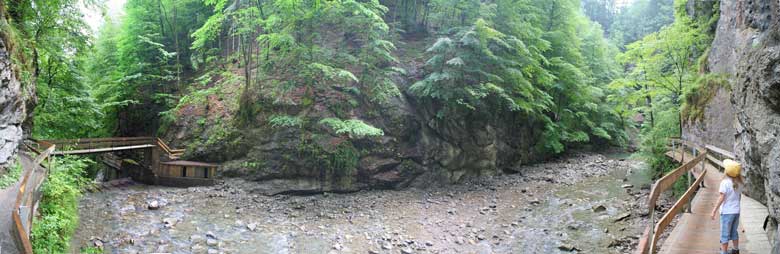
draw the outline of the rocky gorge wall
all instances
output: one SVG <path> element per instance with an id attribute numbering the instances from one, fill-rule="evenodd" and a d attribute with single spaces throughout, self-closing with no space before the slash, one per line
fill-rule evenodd
<path id="1" fill-rule="evenodd" d="M 251 123 L 232 131 L 225 139 L 217 142 L 205 142 L 218 126 L 207 126 L 197 129 L 199 119 L 222 114 L 223 119 L 232 119 L 237 114 L 236 110 L 219 113 L 212 110 L 233 103 L 226 102 L 231 96 L 212 95 L 205 106 L 188 106 L 184 110 L 190 114 L 180 114 L 167 133 L 167 139 L 176 142 L 174 146 L 187 147 L 189 159 L 224 162 L 224 174 L 259 181 L 257 191 L 268 194 L 291 192 L 352 191 L 369 188 L 391 188 L 420 187 L 458 182 L 465 177 L 479 175 L 492 175 L 543 158 L 535 147 L 543 129 L 540 124 L 520 119 L 508 122 L 480 118 L 476 116 L 444 119 L 436 117 L 437 105 L 424 104 L 407 95 L 399 96 L 384 104 L 362 102 L 359 108 L 343 113 L 336 112 L 332 100 L 317 100 L 310 106 L 282 110 L 273 108 L 261 110 Z M 345 114 L 383 130 L 384 136 L 352 139 L 330 133 L 315 122 L 299 127 L 275 128 L 269 124 L 269 118 L 284 111 L 305 119 L 320 119 Z M 353 157 L 354 168 L 343 171 L 328 169 L 335 156 Z"/>
<path id="2" fill-rule="evenodd" d="M 730 101 L 735 118 L 733 127 L 726 130 L 719 131 L 710 126 L 705 125 L 702 129 L 725 135 L 732 131 L 734 136 L 734 151 L 738 159 L 743 165 L 743 174 L 746 178 L 747 194 L 768 206 L 771 219 L 767 230 L 773 243 L 773 253 L 780 253 L 780 234 L 777 227 L 780 216 L 780 140 L 778 136 L 780 132 L 780 2 L 773 0 L 721 0 L 721 16 L 709 57 L 711 71 L 727 74 L 731 82 L 732 90 Z M 722 95 L 718 95 L 712 104 L 727 104 Z M 722 106 L 716 106 L 712 109 L 722 109 Z M 724 125 L 716 128 L 728 128 Z"/>
<path id="3" fill-rule="evenodd" d="M 692 141 L 701 145 L 706 144 L 715 146 L 733 152 L 735 130 L 734 126 L 736 121 L 734 109 L 731 103 L 731 93 L 728 89 L 720 88 L 706 106 L 704 110 L 704 114 L 703 118 L 697 121 L 690 121 L 684 122 L 682 137 L 686 140 Z"/>
<path id="4" fill-rule="evenodd" d="M 12 51 L 13 43 L 9 38 L 8 29 L 9 25 L 5 17 L 2 5 L 0 3 L 0 176 L 15 161 L 14 159 L 23 137 L 23 124 L 27 115 L 26 110 L 26 99 L 23 88 L 18 76 L 19 69 L 12 60 Z"/>

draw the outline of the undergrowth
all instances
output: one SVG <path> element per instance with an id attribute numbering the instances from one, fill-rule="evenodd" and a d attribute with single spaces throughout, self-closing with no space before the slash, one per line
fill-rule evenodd
<path id="1" fill-rule="evenodd" d="M 31 237 L 34 253 L 65 253 L 69 251 L 69 245 L 71 237 L 78 225 L 78 204 L 82 187 L 90 181 L 86 176 L 88 167 L 95 163 L 90 159 L 73 157 L 56 158 L 58 160 L 51 166 L 47 180 L 42 184 L 42 196 L 38 211 L 40 215 L 34 221 Z"/>

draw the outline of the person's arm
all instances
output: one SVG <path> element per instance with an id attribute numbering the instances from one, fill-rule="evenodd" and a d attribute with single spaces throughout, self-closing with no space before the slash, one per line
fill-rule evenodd
<path id="1" fill-rule="evenodd" d="M 712 211 L 711 215 L 711 219 L 714 220 L 716 216 L 718 210 L 724 201 L 725 197 L 725 194 L 721 192 L 719 196 L 719 198 L 715 206 Z"/>

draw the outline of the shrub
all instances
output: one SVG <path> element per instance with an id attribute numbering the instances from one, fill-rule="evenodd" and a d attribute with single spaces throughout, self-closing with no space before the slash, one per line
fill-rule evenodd
<path id="1" fill-rule="evenodd" d="M 31 237 L 34 253 L 66 253 L 69 249 L 70 238 L 78 225 L 78 204 L 81 193 L 81 187 L 89 182 L 85 176 L 87 168 L 95 162 L 85 158 L 64 157 L 55 164 L 51 166 L 48 178 L 42 186 L 42 196 L 39 208 L 40 216 L 34 220 Z"/>

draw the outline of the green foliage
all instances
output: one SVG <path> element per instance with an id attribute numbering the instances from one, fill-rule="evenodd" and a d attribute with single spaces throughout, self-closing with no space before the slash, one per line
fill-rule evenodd
<path id="1" fill-rule="evenodd" d="M 644 114 L 645 120 L 642 130 L 641 153 L 650 166 L 660 174 L 673 168 L 674 163 L 665 156 L 667 137 L 679 136 L 682 129 L 681 120 L 685 118 L 694 119 L 701 117 L 703 105 L 715 94 L 703 93 L 702 89 L 708 89 L 721 83 L 716 76 L 705 75 L 698 70 L 705 70 L 706 61 L 696 59 L 705 59 L 713 36 L 712 26 L 717 12 L 712 13 L 713 17 L 707 16 L 689 17 L 685 8 L 687 1 L 678 0 L 668 4 L 674 11 L 674 23 L 664 27 L 660 31 L 651 33 L 640 40 L 628 45 L 626 52 L 618 56 L 618 60 L 627 68 L 623 77 L 612 82 L 610 86 L 616 96 L 610 99 L 618 103 L 619 110 L 624 117 L 632 117 L 637 114 Z"/>
<path id="2" fill-rule="evenodd" d="M 23 172 L 21 163 L 17 157 L 14 164 L 9 169 L 9 171 L 4 174 L 0 176 L 0 189 L 4 189 L 12 185 L 21 180 L 20 178 L 22 173 Z"/>
<path id="3" fill-rule="evenodd" d="M 343 120 L 335 118 L 324 118 L 319 123 L 328 127 L 335 131 L 335 133 L 344 135 L 345 134 L 352 138 L 359 138 L 377 136 L 381 136 L 385 133 L 380 129 L 370 125 L 358 119 Z"/>
<path id="4" fill-rule="evenodd" d="M 607 31 L 611 40 L 619 47 L 623 47 L 641 39 L 647 35 L 660 30 L 663 27 L 673 23 L 675 20 L 675 15 L 674 0 L 636 0 L 633 4 L 621 10 L 615 15 L 614 20 Z"/>
<path id="5" fill-rule="evenodd" d="M 80 250 L 80 253 L 87 254 L 100 254 L 104 253 L 104 250 L 102 248 L 94 247 L 85 247 Z"/>
<path id="6" fill-rule="evenodd" d="M 704 74 L 697 79 L 694 84 L 686 89 L 682 97 L 684 97 L 681 110 L 682 118 L 687 121 L 692 122 L 697 122 L 704 119 L 704 111 L 711 100 L 717 93 L 721 89 L 726 89 L 730 91 L 731 88 L 727 79 L 723 75 L 715 74 Z"/>
<path id="7" fill-rule="evenodd" d="M 303 120 L 300 117 L 287 115 L 271 115 L 273 116 L 269 117 L 269 122 L 273 128 L 287 128 L 292 127 L 301 128 L 303 124 Z"/>
<path id="8" fill-rule="evenodd" d="M 69 157 L 58 157 L 55 161 L 54 165 L 50 165 L 50 171 L 46 181 L 42 186 L 42 196 L 38 210 L 41 215 L 34 220 L 31 237 L 34 253 L 64 253 L 69 251 L 70 238 L 78 225 L 78 204 L 81 193 L 81 188 L 90 181 L 85 177 L 87 168 L 95 162 L 85 158 Z"/>
<path id="9" fill-rule="evenodd" d="M 497 1 L 491 4 L 481 4 L 479 13 L 470 25 L 463 25 L 445 29 L 452 32 L 450 36 L 440 38 L 427 51 L 430 57 L 426 64 L 426 77 L 409 88 L 410 92 L 419 97 L 441 103 L 437 117 L 467 117 L 473 115 L 488 116 L 487 119 L 496 119 L 507 114 L 531 119 L 544 124 L 544 133 L 539 148 L 544 152 L 561 153 L 567 145 L 599 140 L 622 144 L 626 140 L 620 120 L 621 116 L 607 103 L 606 85 L 617 76 L 617 64 L 611 59 L 617 51 L 603 39 L 603 31 L 597 24 L 585 18 L 577 1 Z"/>

